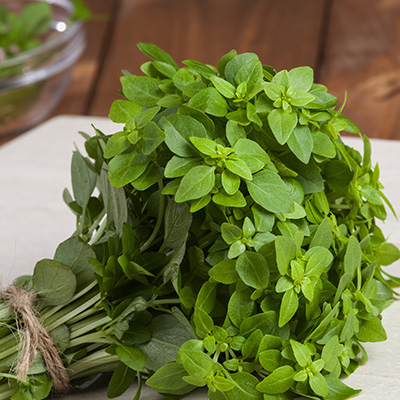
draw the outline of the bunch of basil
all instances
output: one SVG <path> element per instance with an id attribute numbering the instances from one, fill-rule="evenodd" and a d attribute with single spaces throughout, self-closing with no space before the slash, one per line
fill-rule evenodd
<path id="1" fill-rule="evenodd" d="M 392 302 L 399 279 L 387 274 L 383 267 L 400 258 L 400 251 L 387 241 L 375 221 L 386 219 L 385 203 L 395 212 L 381 190 L 378 167 L 372 168 L 370 141 L 363 135 L 364 155 L 344 144 L 339 132 L 359 133 L 358 128 L 335 108 L 338 100 L 322 85 L 313 83 L 313 70 L 306 66 L 278 72 L 262 64 L 256 54 L 230 52 L 222 57 L 217 68 L 187 59 L 181 69 L 169 55 L 155 45 L 141 43 L 138 48 L 154 60 L 141 66 L 146 76 L 126 74 L 121 79 L 124 100 L 117 100 L 111 105 L 110 118 L 125 127 L 110 136 L 98 131 L 86 141 L 87 158 L 75 151 L 71 166 L 73 195 L 66 191 L 63 197 L 77 217 L 77 230 L 72 238 L 61 244 L 54 259 L 40 262 L 38 271 L 50 264 L 73 274 L 77 283 L 70 296 L 89 287 L 98 309 L 78 312 L 64 327 L 64 355 L 74 379 L 74 364 L 83 356 L 77 378 L 89 377 L 102 369 L 91 364 L 90 354 L 102 353 L 101 363 L 112 369 L 118 363 L 108 388 L 110 398 L 125 392 L 137 375 L 139 383 L 138 399 L 142 381 L 169 398 L 175 398 L 207 385 L 209 399 L 285 400 L 301 395 L 315 399 L 343 400 L 358 393 L 340 381 L 341 374 L 350 374 L 368 357 L 361 343 L 386 339 L 380 316 L 383 309 Z M 36 269 L 33 278 L 26 281 L 36 290 L 49 284 Z M 50 306 L 42 312 L 56 315 L 63 306 Z M 30 394 L 36 385 L 32 380 Z"/>

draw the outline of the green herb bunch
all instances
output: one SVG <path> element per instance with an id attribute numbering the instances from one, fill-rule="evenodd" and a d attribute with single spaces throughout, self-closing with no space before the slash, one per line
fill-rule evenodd
<path id="1" fill-rule="evenodd" d="M 38 2 L 27 5 L 19 14 L 14 14 L 8 11 L 5 6 L 0 6 L 0 47 L 3 53 L 3 58 L 10 58 L 15 56 L 22 52 L 38 47 L 41 43 L 40 36 L 49 30 L 51 26 L 51 8 L 49 4 L 44 2 Z"/>
<path id="2" fill-rule="evenodd" d="M 0 61 L 14 57 L 26 51 L 30 50 L 39 46 L 47 39 L 47 34 L 51 31 L 52 11 L 51 6 L 48 2 L 42 1 L 37 1 L 23 7 L 19 14 L 12 13 L 4 6 L 0 6 Z M 83 20 L 92 18 L 90 12 L 82 0 L 73 0 L 74 10 L 71 20 Z"/>
<path id="3" fill-rule="evenodd" d="M 380 312 L 393 301 L 399 279 L 387 274 L 385 267 L 400 258 L 400 251 L 386 240 L 376 222 L 386 220 L 386 205 L 395 212 L 382 192 L 378 166 L 372 167 L 370 141 L 363 135 L 364 154 L 346 145 L 339 136 L 342 131 L 359 134 L 358 128 L 342 114 L 343 106 L 336 110 L 337 100 L 323 85 L 313 83 L 313 70 L 306 66 L 278 72 L 260 62 L 257 54 L 230 52 L 222 57 L 217 68 L 189 59 L 182 68 L 166 53 L 155 45 L 140 43 L 139 49 L 152 59 L 141 67 L 146 76 L 135 76 L 126 71 L 121 79 L 123 99 L 118 99 L 111 105 L 110 118 L 123 127 L 114 134 L 105 134 L 96 129 L 93 137 L 85 134 L 87 157 L 76 151 L 71 162 L 72 194 L 65 190 L 64 199 L 76 216 L 77 232 L 61 246 L 52 263 L 61 263 L 83 279 L 83 287 L 93 284 L 99 299 L 98 312 L 110 322 L 93 324 L 76 348 L 71 335 L 64 355 L 102 351 L 102 363 L 116 367 L 107 390 L 110 398 L 123 393 L 138 377 L 138 399 L 143 382 L 169 398 L 178 398 L 199 387 L 207 387 L 209 399 L 288 400 L 300 395 L 315 399 L 343 400 L 360 392 L 348 387 L 338 378 L 350 374 L 368 357 L 361 343 L 385 340 L 386 336 Z M 89 328 L 91 317 L 81 312 L 79 322 Z M 88 377 L 84 370 L 89 363 L 82 365 L 79 377 Z"/>
<path id="4" fill-rule="evenodd" d="M 337 100 L 324 86 L 313 82 L 313 70 L 307 66 L 276 72 L 272 67 L 263 65 L 256 54 L 230 52 L 221 58 L 217 68 L 189 59 L 181 69 L 167 53 L 153 45 L 141 43 L 138 48 L 154 60 L 143 64 L 142 71 L 148 76 L 134 76 L 127 72 L 121 79 L 124 100 L 116 100 L 111 106 L 110 117 L 114 122 L 124 124 L 124 129 L 110 136 L 98 135 L 86 143 L 97 170 L 107 171 L 110 182 L 127 196 L 129 220 L 133 230 L 131 257 L 118 258 L 119 266 L 134 284 L 142 284 L 157 294 L 178 296 L 184 313 L 197 337 L 182 344 L 175 361 L 165 365 L 146 381 L 156 391 L 170 395 L 183 395 L 196 387 L 209 386 L 209 398 L 288 399 L 300 394 L 317 398 L 344 399 L 357 393 L 338 380 L 342 374 L 351 374 L 367 356 L 361 342 L 383 340 L 387 337 L 380 318 L 381 311 L 392 301 L 394 292 L 390 280 L 399 282 L 384 271 L 384 267 L 399 258 L 399 250 L 387 241 L 375 221 L 386 219 L 385 203 L 394 210 L 380 189 L 378 165 L 372 169 L 370 141 L 363 135 L 364 155 L 347 146 L 340 138 L 341 131 L 359 134 L 358 128 L 336 108 Z M 149 256 L 148 268 L 136 260 Z M 104 277 L 104 268 L 98 274 Z"/>

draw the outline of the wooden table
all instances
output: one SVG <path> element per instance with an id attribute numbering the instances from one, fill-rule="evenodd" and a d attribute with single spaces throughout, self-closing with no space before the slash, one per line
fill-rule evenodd
<path id="1" fill-rule="evenodd" d="M 342 102 L 347 89 L 348 98 L 344 114 L 354 121 L 367 136 L 400 140 L 400 0 L 173 0 L 85 0 L 94 14 L 102 14 L 104 18 L 86 24 L 88 45 L 75 70 L 72 81 L 66 96 L 54 114 L 72 114 L 105 116 L 120 87 L 119 79 L 122 69 L 127 69 L 135 74 L 141 74 L 139 66 L 148 59 L 137 50 L 136 43 L 141 41 L 154 43 L 166 50 L 178 61 L 191 58 L 214 65 L 222 55 L 234 48 L 239 52 L 252 51 L 257 53 L 264 64 L 271 64 L 277 69 L 287 69 L 301 65 L 310 65 L 315 69 L 317 81 L 328 86 L 330 92 Z"/>

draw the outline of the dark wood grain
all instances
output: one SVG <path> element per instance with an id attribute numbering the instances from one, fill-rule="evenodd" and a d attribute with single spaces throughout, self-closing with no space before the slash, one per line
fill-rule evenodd
<path id="1" fill-rule="evenodd" d="M 321 0 L 308 0 L 304 1 L 292 0 L 278 1 L 270 0 L 123 0 L 118 15 L 118 20 L 109 50 L 90 108 L 90 115 L 106 115 L 120 87 L 119 79 L 122 69 L 127 69 L 136 74 L 140 73 L 139 65 L 148 60 L 136 49 L 136 43 L 143 41 L 154 43 L 166 50 L 178 61 L 193 58 L 203 62 L 215 65 L 222 55 L 234 48 L 239 52 L 255 51 L 264 63 L 274 65 L 276 69 L 289 68 L 300 65 L 310 65 L 315 67 L 318 59 L 319 41 L 325 1 Z"/>
<path id="2" fill-rule="evenodd" d="M 89 105 L 90 105 L 102 61 L 106 56 L 107 50 L 108 38 L 111 36 L 114 25 L 114 17 L 118 6 L 119 0 L 84 0 L 91 11 L 96 17 L 92 20 L 85 23 L 86 38 L 87 44 L 84 52 L 74 69 L 70 84 L 63 99 L 57 108 L 52 115 L 69 114 L 87 114 Z"/>
<path id="3" fill-rule="evenodd" d="M 358 125 L 363 133 L 370 137 L 394 139 L 400 139 L 400 2 L 396 0 L 345 0 L 333 0 L 330 14 L 328 32 L 324 48 L 326 49 L 320 67 L 320 80 L 327 85 L 330 91 L 342 100 L 347 89 L 348 99 L 344 113 Z"/>

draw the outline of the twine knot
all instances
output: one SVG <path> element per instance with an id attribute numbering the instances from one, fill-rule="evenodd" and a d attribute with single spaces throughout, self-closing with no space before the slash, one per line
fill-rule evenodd
<path id="1" fill-rule="evenodd" d="M 18 329 L 19 334 L 24 338 L 23 349 L 20 353 L 17 368 L 17 379 L 21 381 L 26 381 L 29 370 L 32 366 L 35 354 L 37 350 L 41 353 L 48 373 L 52 379 L 54 388 L 58 392 L 63 392 L 67 390 L 69 386 L 69 375 L 61 359 L 59 350 L 50 337 L 38 318 L 33 304 L 36 299 L 36 293 L 25 289 L 14 286 L 9 287 L 0 293 L 0 298 L 4 299 L 8 304 L 22 320 L 24 329 Z"/>

